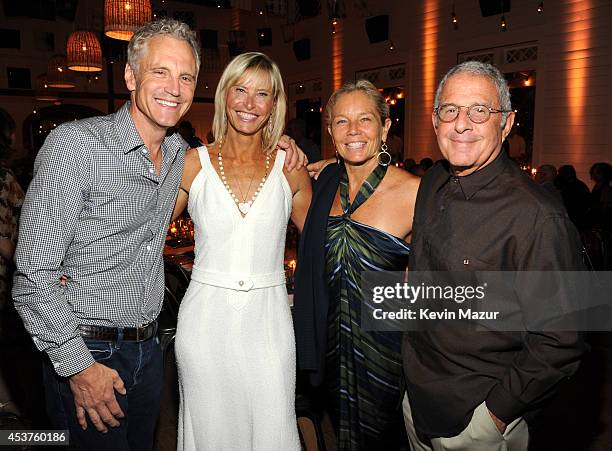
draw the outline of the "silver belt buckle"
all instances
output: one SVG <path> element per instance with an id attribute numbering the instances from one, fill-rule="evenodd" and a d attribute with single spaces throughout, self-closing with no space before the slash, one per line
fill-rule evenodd
<path id="1" fill-rule="evenodd" d="M 145 337 L 149 327 L 152 327 L 152 323 L 148 323 L 150 324 L 143 325 L 136 328 L 136 341 L 138 342 L 142 341 L 146 339 Z"/>
<path id="2" fill-rule="evenodd" d="M 141 340 L 141 330 L 143 330 L 145 329 L 143 328 L 147 326 L 145 326 L 140 326 L 136 327 L 136 337 L 135 341 L 138 342 L 142 341 Z"/>

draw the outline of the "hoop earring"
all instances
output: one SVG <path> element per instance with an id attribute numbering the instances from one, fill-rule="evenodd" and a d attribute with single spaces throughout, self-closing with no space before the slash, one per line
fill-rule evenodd
<path id="1" fill-rule="evenodd" d="M 391 154 L 387 151 L 388 147 L 386 143 L 384 141 L 381 146 L 380 151 L 378 154 L 378 164 L 384 167 L 389 166 L 392 160 L 392 158 Z"/>
<path id="2" fill-rule="evenodd" d="M 335 154 L 336 162 L 339 166 L 341 164 L 341 160 L 338 152 L 336 149 Z"/>

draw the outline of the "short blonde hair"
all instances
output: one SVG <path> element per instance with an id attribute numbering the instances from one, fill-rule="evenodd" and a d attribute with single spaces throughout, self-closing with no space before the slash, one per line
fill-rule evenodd
<path id="1" fill-rule="evenodd" d="M 357 91 L 363 93 L 373 101 L 380 118 L 381 124 L 385 124 L 386 119 L 390 117 L 390 112 L 389 107 L 383 96 L 370 81 L 364 79 L 360 79 L 355 82 L 347 82 L 333 93 L 328 100 L 325 110 L 325 120 L 327 125 L 330 126 L 332 118 L 332 111 L 339 97 L 342 95 Z"/>
<path id="2" fill-rule="evenodd" d="M 222 74 L 215 93 L 215 110 L 212 127 L 212 131 L 216 142 L 224 141 L 227 131 L 226 102 L 228 89 L 244 76 L 246 72 L 261 72 L 270 75 L 274 105 L 268 123 L 262 131 L 262 142 L 264 151 L 269 152 L 273 150 L 278 142 L 284 130 L 287 106 L 286 101 L 286 96 L 279 68 L 267 55 L 257 52 L 248 52 L 236 56 L 227 66 Z"/>

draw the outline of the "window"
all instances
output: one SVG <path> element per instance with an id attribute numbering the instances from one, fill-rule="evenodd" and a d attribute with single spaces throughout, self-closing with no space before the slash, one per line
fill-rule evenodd
<path id="1" fill-rule="evenodd" d="M 29 68 L 21 68 L 7 67 L 8 88 L 27 89 L 31 89 L 31 74 Z"/>
<path id="2" fill-rule="evenodd" d="M 38 31 L 34 33 L 34 42 L 35 50 L 42 52 L 53 52 L 55 49 L 55 40 L 54 33 L 50 32 Z"/>
<path id="3" fill-rule="evenodd" d="M 21 49 L 20 35 L 20 31 L 19 30 L 0 28 L 0 48 L 6 48 Z"/>

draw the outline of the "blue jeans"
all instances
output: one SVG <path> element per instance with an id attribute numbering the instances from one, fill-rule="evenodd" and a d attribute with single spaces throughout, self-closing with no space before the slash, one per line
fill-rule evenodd
<path id="1" fill-rule="evenodd" d="M 73 395 L 69 385 L 68 379 L 59 377 L 47 359 L 43 372 L 47 412 L 54 428 L 61 429 L 68 429 L 70 434 L 70 449 L 93 451 L 152 451 L 154 442 L 154 434 L 159 412 L 163 380 L 163 364 L 158 337 L 139 343 L 119 340 L 115 342 L 84 339 L 96 361 L 116 370 L 124 383 L 128 394 L 122 395 L 115 391 L 116 398 L 125 416 L 121 419 L 119 427 L 108 427 L 108 433 L 98 432 L 89 420 L 87 413 L 88 427 L 83 431 L 77 421 Z"/>

